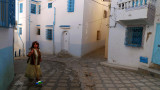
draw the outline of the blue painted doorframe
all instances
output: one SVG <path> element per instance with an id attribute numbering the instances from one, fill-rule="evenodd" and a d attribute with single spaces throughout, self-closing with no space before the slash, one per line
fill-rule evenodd
<path id="1" fill-rule="evenodd" d="M 156 32 L 155 37 L 154 46 L 152 58 L 152 63 L 160 65 L 160 23 L 157 23 L 156 28 Z"/>

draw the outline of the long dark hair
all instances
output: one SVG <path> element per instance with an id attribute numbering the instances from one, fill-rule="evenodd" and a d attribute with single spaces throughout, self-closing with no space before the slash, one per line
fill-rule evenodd
<path id="1" fill-rule="evenodd" d="M 38 41 L 34 41 L 33 43 L 32 41 L 32 45 L 30 49 L 33 49 L 34 48 L 34 44 L 37 44 L 38 46 L 37 48 L 39 49 L 39 44 Z"/>

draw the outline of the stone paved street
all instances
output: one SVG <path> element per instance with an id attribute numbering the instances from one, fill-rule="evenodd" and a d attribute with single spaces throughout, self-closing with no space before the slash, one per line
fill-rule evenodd
<path id="1" fill-rule="evenodd" d="M 107 60 L 103 58 L 104 52 L 103 53 L 104 48 L 103 48 L 96 51 L 81 58 L 68 57 L 62 58 L 54 56 L 46 55 L 43 56 L 43 62 L 41 63 L 41 67 L 43 74 L 42 81 L 44 82 L 42 86 L 36 86 L 31 83 L 28 82 L 27 78 L 24 77 L 24 75 L 26 64 L 26 59 L 16 60 L 15 61 L 15 78 L 9 89 L 10 90 L 160 90 L 160 79 L 149 76 L 147 76 L 140 74 L 135 71 L 135 72 L 127 70 L 123 70 L 109 67 L 107 67 L 100 65 L 100 62 Z"/>

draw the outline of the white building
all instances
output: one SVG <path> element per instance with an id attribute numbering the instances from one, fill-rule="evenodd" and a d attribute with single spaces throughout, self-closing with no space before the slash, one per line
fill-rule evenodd
<path id="1" fill-rule="evenodd" d="M 24 44 L 25 51 L 25 55 L 28 51 L 29 47 L 30 47 L 32 42 L 36 40 L 40 43 L 40 48 L 42 53 L 49 54 L 58 53 L 62 50 L 66 50 L 67 51 L 74 56 L 80 57 L 94 50 L 104 46 L 105 42 L 107 27 L 107 17 L 107 13 L 109 8 L 108 3 L 106 0 L 40 0 L 38 1 L 34 0 L 28 1 L 30 0 L 19 0 L 18 4 L 19 9 L 18 18 L 18 28 L 19 28 L 18 32 L 23 33 L 19 35 L 19 36 Z M 22 44 L 20 39 L 19 43 L 22 49 Z"/>
<path id="2" fill-rule="evenodd" d="M 158 0 L 112 0 L 111 3 L 110 25 L 109 36 L 109 44 L 108 48 L 109 48 L 107 52 L 108 52 L 108 63 L 113 64 L 132 67 L 134 68 L 143 67 L 148 67 L 153 64 L 160 64 L 159 60 L 160 56 L 159 46 L 160 40 L 159 38 L 160 34 L 160 7 L 159 8 L 160 1 Z"/>
<path id="3" fill-rule="evenodd" d="M 14 60 L 13 51 L 14 47 L 13 42 L 14 32 L 13 34 L 15 22 L 15 0 L 1 0 L 0 3 L 0 90 L 7 90 L 8 87 L 12 81 L 14 77 Z"/>

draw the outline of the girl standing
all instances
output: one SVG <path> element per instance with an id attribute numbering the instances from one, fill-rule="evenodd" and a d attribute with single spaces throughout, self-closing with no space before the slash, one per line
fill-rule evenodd
<path id="1" fill-rule="evenodd" d="M 39 49 L 39 43 L 36 41 L 35 40 L 32 44 L 31 49 L 30 47 L 31 50 L 27 56 L 29 57 L 28 61 L 26 62 L 28 63 L 26 71 L 25 76 L 28 77 L 29 80 L 32 81 L 33 81 L 35 78 L 37 82 L 40 81 L 40 76 L 41 78 L 42 74 L 40 67 L 40 62 L 42 61 L 41 58 L 41 53 Z"/>

